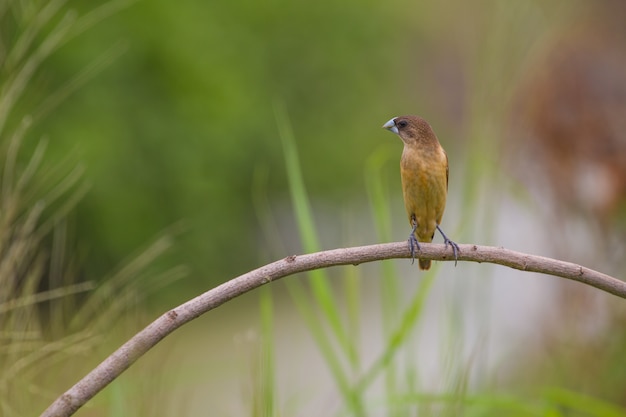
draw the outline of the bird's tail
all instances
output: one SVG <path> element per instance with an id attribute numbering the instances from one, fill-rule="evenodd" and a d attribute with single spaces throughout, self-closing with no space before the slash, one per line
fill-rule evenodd
<path id="1" fill-rule="evenodd" d="M 422 270 L 427 270 L 430 268 L 431 264 L 431 260 L 425 260 L 419 259 L 418 263 L 419 265 L 419 269 Z"/>

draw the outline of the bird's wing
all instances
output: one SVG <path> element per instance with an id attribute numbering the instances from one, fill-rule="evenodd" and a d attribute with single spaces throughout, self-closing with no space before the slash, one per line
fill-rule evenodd
<path id="1" fill-rule="evenodd" d="M 448 159 L 447 154 L 444 149 L 445 162 L 446 168 L 446 191 L 448 190 L 448 186 L 449 170 Z"/>

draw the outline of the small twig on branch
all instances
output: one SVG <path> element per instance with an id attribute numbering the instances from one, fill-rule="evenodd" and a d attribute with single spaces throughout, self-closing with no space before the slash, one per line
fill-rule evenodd
<path id="1" fill-rule="evenodd" d="M 184 324 L 236 297 L 269 282 L 300 272 L 340 265 L 356 265 L 368 262 L 397 258 L 407 258 L 411 256 L 406 242 L 391 243 L 338 249 L 297 256 L 293 255 L 244 274 L 208 291 L 162 315 L 124 344 L 81 380 L 57 399 L 43 412 L 42 417 L 58 417 L 71 415 L 165 337 Z M 500 248 L 465 244 L 460 246 L 458 261 L 484 262 L 498 264 L 525 271 L 536 272 L 566 278 L 584 283 L 622 298 L 626 298 L 626 282 L 578 265 L 549 258 L 522 253 Z M 417 254 L 419 258 L 443 261 L 454 260 L 452 249 L 441 244 L 433 244 L 421 243 Z"/>

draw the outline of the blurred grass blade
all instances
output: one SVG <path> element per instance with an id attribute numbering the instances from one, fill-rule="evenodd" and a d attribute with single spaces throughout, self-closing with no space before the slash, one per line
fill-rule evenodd
<path id="1" fill-rule="evenodd" d="M 324 359 L 338 388 L 346 403 L 353 401 L 353 394 L 348 377 L 341 364 L 340 358 L 334 350 L 331 339 L 327 335 L 323 323 L 319 318 L 308 296 L 304 286 L 299 280 L 289 280 L 284 282 L 299 313 L 304 320 Z M 255 187 L 254 200 L 257 213 L 261 224 L 269 242 L 274 250 L 279 253 L 284 253 L 285 249 L 280 241 L 274 236 L 278 234 L 277 225 L 271 215 L 269 203 L 264 192 L 264 179 L 265 171 L 258 169 L 255 178 Z"/>
<path id="2" fill-rule="evenodd" d="M 360 400 L 354 397 L 354 392 L 351 387 L 348 375 L 343 368 L 339 357 L 331 344 L 331 340 L 327 335 L 322 322 L 308 299 L 303 285 L 296 280 L 286 284 L 290 294 L 300 314 L 307 324 L 309 329 L 321 352 L 342 396 L 348 405 L 352 404 L 351 409 L 356 409 L 361 408 Z"/>
<path id="3" fill-rule="evenodd" d="M 385 370 L 394 357 L 400 347 L 407 341 L 420 317 L 425 305 L 426 299 L 435 280 L 436 274 L 432 273 L 428 273 L 423 275 L 415 295 L 405 311 L 401 322 L 398 327 L 387 340 L 387 344 L 383 352 L 359 381 L 357 388 L 359 392 L 364 392 L 376 379 L 381 372 Z"/>
<path id="4" fill-rule="evenodd" d="M 378 240 L 383 242 L 392 240 L 392 217 L 389 205 L 390 197 L 384 181 L 386 179 L 383 168 L 392 158 L 392 150 L 386 146 L 374 152 L 367 161 L 365 176 L 368 197 L 374 216 L 374 224 Z M 394 262 L 381 262 L 380 266 L 382 270 L 382 277 L 378 281 L 382 312 L 382 329 L 385 340 L 389 340 L 392 336 L 394 325 L 398 320 L 400 308 L 400 297 L 398 273 Z M 397 369 L 391 361 L 385 368 L 385 388 L 388 398 L 397 392 Z M 390 410 L 390 417 L 396 415 L 394 411 L 400 411 L 395 409 Z"/>
<path id="5" fill-rule="evenodd" d="M 98 74 L 106 67 L 114 62 L 123 54 L 127 51 L 128 45 L 124 42 L 119 42 L 114 45 L 102 53 L 86 66 L 82 70 L 56 90 L 48 95 L 36 109 L 32 116 L 35 123 L 40 121 L 64 101 L 73 93 L 79 89 Z"/>
<path id="6" fill-rule="evenodd" d="M 35 124 L 123 52 L 123 44 L 115 45 L 50 95 L 40 86 L 57 85 L 41 65 L 63 44 L 95 23 L 133 1 L 121 0 L 107 1 L 81 17 L 62 0 L 39 1 L 0 1 L 0 22 L 2 29 L 0 40 L 0 155 L 3 162 L 0 199 L 0 416 L 34 415 L 33 411 L 56 396 L 60 380 L 66 381 L 81 370 L 80 363 L 102 345 L 104 332 L 110 340 L 115 319 L 128 312 L 146 295 L 186 273 L 186 268 L 176 267 L 163 271 L 151 265 L 172 243 L 162 238 L 108 280 L 85 281 L 89 268 L 81 260 L 85 241 L 74 242 L 67 228 L 67 217 L 90 187 L 84 180 L 84 166 L 74 163 L 75 155 L 67 154 L 52 164 L 44 164 L 46 140 L 38 140 L 30 158 L 22 154 L 22 146 Z M 151 280 L 150 285 L 141 286 L 140 281 L 148 276 Z M 135 315 L 125 314 L 128 323 Z"/>
<path id="7" fill-rule="evenodd" d="M 15 130 L 8 143 L 8 147 L 4 156 L 4 167 L 2 175 L 2 207 L 3 211 L 7 211 L 7 206 L 11 205 L 13 193 L 15 166 L 18 153 L 21 146 L 24 135 L 32 123 L 32 117 L 26 116 L 21 119 L 18 129 Z M 36 159 L 33 155 L 28 165 L 30 167 Z M 43 141 L 42 140 L 38 146 L 39 147 Z"/>
<path id="8" fill-rule="evenodd" d="M 126 0 L 108 1 L 79 18 L 74 11 L 68 11 L 62 16 L 58 16 L 66 0 L 54 0 L 47 3 L 23 32 L 7 55 L 6 63 L 9 75 L 5 81 L 0 94 L 0 133 L 1 135 L 11 112 L 15 104 L 23 95 L 33 76 L 44 61 L 70 39 L 77 36 L 97 23 L 114 13 L 132 4 L 135 0 Z M 56 22 L 37 47 L 33 47 L 33 42 L 41 30 L 52 23 Z M 69 89 L 75 88 L 79 85 L 72 86 L 71 82 L 64 88 Z M 77 80 L 79 84 L 86 74 L 84 72 Z M 87 72 L 93 72 L 94 67 L 89 67 Z M 61 96 L 54 98 L 53 102 L 63 97 Z"/>
<path id="9" fill-rule="evenodd" d="M 390 402 L 396 405 L 407 407 L 412 404 L 416 404 L 432 406 L 445 406 L 461 403 L 468 407 L 460 414 L 451 413 L 450 415 L 493 416 L 504 415 L 508 417 L 560 417 L 562 414 L 554 412 L 552 408 L 530 402 L 526 399 L 517 398 L 513 396 L 497 394 L 490 394 L 467 396 L 450 393 L 436 394 L 415 392 L 390 398 Z M 449 414 L 441 412 L 434 415 Z M 435 407 L 438 411 L 442 409 L 438 407 Z M 428 408 L 430 411 L 434 408 Z"/>
<path id="10" fill-rule="evenodd" d="M 565 408 L 571 410 L 577 414 L 582 412 L 586 415 L 598 417 L 621 417 L 626 416 L 626 408 L 619 405 L 615 404 L 577 392 L 555 387 L 547 390 L 544 395 L 547 399 L 556 404 L 560 408 Z"/>
<path id="11" fill-rule="evenodd" d="M 84 282 L 65 286 L 60 288 L 56 288 L 51 290 L 28 294 L 18 298 L 14 298 L 6 302 L 0 304 L 0 314 L 4 314 L 12 310 L 29 306 L 42 302 L 65 297 L 83 292 L 85 292 L 95 289 L 95 284 L 91 281 Z"/>
<path id="12" fill-rule="evenodd" d="M 271 288 L 267 287 L 262 287 L 260 293 L 260 304 L 261 332 L 262 342 L 260 356 L 260 368 L 259 386 L 256 391 L 260 397 L 258 406 L 254 408 L 259 410 L 259 417 L 271 417 L 275 415 L 276 405 L 276 399 L 275 392 L 277 392 L 275 372 L 276 367 L 275 362 L 273 322 L 274 318 Z"/>
<path id="13" fill-rule="evenodd" d="M 17 38 L 13 47 L 9 52 L 5 61 L 5 70 L 10 73 L 14 71 L 18 64 L 26 57 L 34 42 L 42 30 L 60 10 L 67 0 L 51 0 L 38 11 L 30 24 L 26 26 L 19 37 Z"/>
<path id="14" fill-rule="evenodd" d="M 2 133 L 10 113 L 14 105 L 23 94 L 34 73 L 46 58 L 59 47 L 75 19 L 73 13 L 67 13 L 56 25 L 44 39 L 37 49 L 26 58 L 24 63 L 16 70 L 15 74 L 11 74 L 5 82 L 0 97 L 0 134 Z"/>
<path id="15" fill-rule="evenodd" d="M 171 235 L 164 234 L 151 243 L 146 249 L 132 256 L 111 276 L 105 278 L 100 286 L 96 288 L 87 300 L 74 314 L 71 323 L 71 328 L 78 329 L 89 323 L 96 327 L 114 322 L 129 304 L 133 304 L 137 297 L 136 285 L 143 272 L 157 259 L 170 249 L 173 243 Z M 183 276 L 187 272 L 185 268 L 172 270 L 160 276 L 170 282 Z"/>
<path id="16" fill-rule="evenodd" d="M 299 160 L 291 127 L 285 110 L 279 105 L 275 106 L 277 122 L 285 156 L 290 192 L 304 249 L 308 253 L 315 252 L 320 250 L 309 202 L 301 172 Z M 346 336 L 347 334 L 342 323 L 341 316 L 326 273 L 322 270 L 316 270 L 308 273 L 316 301 L 318 302 L 331 328 L 345 353 L 352 362 L 356 357 L 354 346 Z"/>
<path id="17" fill-rule="evenodd" d="M 305 252 L 314 252 L 319 250 L 319 244 L 315 228 L 308 198 L 302 176 L 299 158 L 292 129 L 286 111 L 282 106 L 277 104 L 275 107 L 275 115 L 280 138 L 282 143 L 291 197 L 294 208 L 302 242 Z M 324 297 L 330 299 L 333 297 L 328 290 Z"/>
<path id="18" fill-rule="evenodd" d="M 93 9 L 79 18 L 73 26 L 71 32 L 68 37 L 68 40 L 81 34 L 103 20 L 139 1 L 140 0 L 112 0 L 104 3 Z"/>
<path id="19" fill-rule="evenodd" d="M 280 138 L 282 142 L 291 196 L 303 246 L 305 252 L 315 252 L 320 250 L 311 210 L 302 175 L 294 137 L 286 111 L 281 104 L 275 102 L 274 109 Z M 298 280 L 289 280 L 287 285 L 299 308 L 308 323 L 319 346 L 344 397 L 354 410 L 361 410 L 360 400 L 354 397 L 348 388 L 347 375 L 342 367 L 340 358 L 331 347 L 324 329 L 315 313 L 315 309 L 308 300 Z M 316 270 L 308 273 L 315 301 L 322 311 L 323 315 L 348 362 L 353 369 L 358 365 L 358 356 L 356 350 L 356 341 L 351 340 L 342 322 L 342 318 L 325 271 L 321 270 Z"/>

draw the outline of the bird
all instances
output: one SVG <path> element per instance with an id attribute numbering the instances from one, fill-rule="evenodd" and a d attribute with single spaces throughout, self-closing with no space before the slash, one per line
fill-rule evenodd
<path id="1" fill-rule="evenodd" d="M 381 127 L 385 128 L 399 136 L 404 145 L 400 163 L 402 188 L 405 206 L 409 222 L 412 228 L 408 241 L 413 263 L 415 259 L 415 249 L 420 250 L 419 242 L 431 242 L 437 229 L 442 236 L 446 245 L 452 247 L 456 264 L 459 246 L 445 235 L 440 226 L 445 207 L 447 195 L 449 171 L 447 154 L 440 144 L 430 124 L 420 117 L 413 115 L 393 117 Z M 421 270 L 428 270 L 432 264 L 430 260 L 419 259 L 418 265 Z"/>

